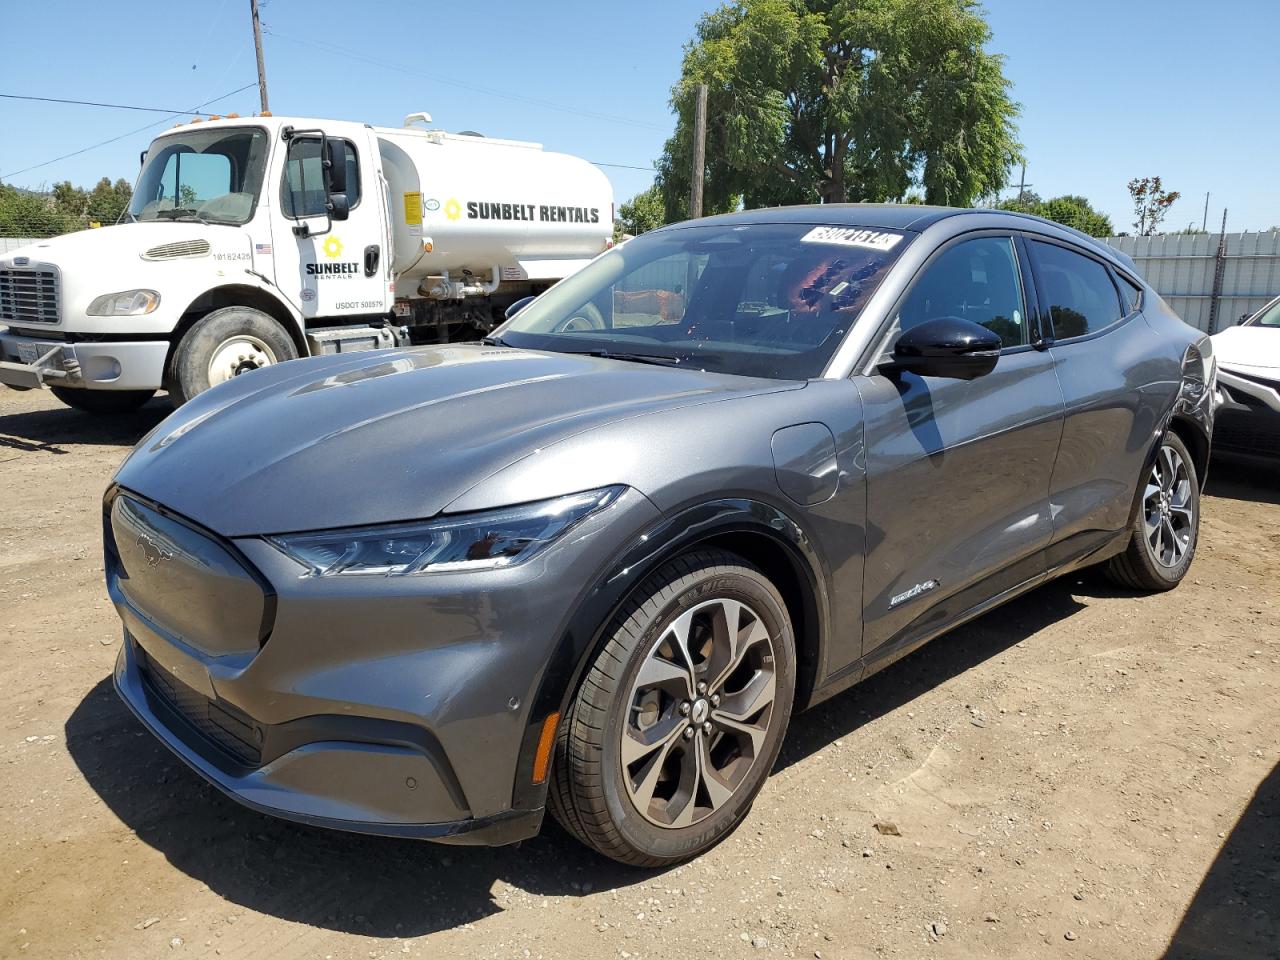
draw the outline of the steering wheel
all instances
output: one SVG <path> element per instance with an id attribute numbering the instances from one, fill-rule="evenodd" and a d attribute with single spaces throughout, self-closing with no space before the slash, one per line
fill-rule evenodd
<path id="1" fill-rule="evenodd" d="M 553 326 L 551 332 L 560 333 L 587 332 L 604 329 L 605 325 L 602 313 L 593 303 L 587 302 L 568 317 L 560 321 Z"/>

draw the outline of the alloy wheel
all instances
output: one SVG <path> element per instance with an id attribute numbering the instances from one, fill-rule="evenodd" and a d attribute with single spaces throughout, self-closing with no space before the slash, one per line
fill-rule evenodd
<path id="1" fill-rule="evenodd" d="M 674 829 L 694 825 L 724 807 L 744 781 L 764 747 L 773 718 L 777 684 L 773 641 L 763 620 L 751 607 L 732 598 L 703 601 L 680 615 L 663 631 L 642 663 L 628 695 L 621 735 L 620 756 L 624 785 L 637 811 L 654 825 Z"/>
<path id="2" fill-rule="evenodd" d="M 1176 567 L 1183 559 L 1191 547 L 1195 534 L 1195 507 L 1192 483 L 1187 465 L 1180 453 L 1170 445 L 1162 445 L 1153 466 L 1144 493 L 1144 534 L 1150 557 L 1164 568 Z"/>

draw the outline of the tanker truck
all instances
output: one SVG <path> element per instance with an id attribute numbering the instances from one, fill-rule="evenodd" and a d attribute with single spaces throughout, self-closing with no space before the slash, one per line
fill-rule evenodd
<path id="1" fill-rule="evenodd" d="M 411 114 L 401 129 L 330 120 L 236 115 L 182 124 L 160 136 L 146 150 L 131 205 L 118 225 L 55 237 L 0 255 L 0 382 L 17 389 L 49 387 L 65 404 L 95 413 L 133 410 L 163 388 L 176 406 L 215 384 L 267 365 L 303 356 L 481 337 L 501 321 L 508 309 L 578 269 L 612 244 L 612 188 L 603 173 L 585 160 L 543 150 L 541 145 L 431 129 L 428 114 Z"/>

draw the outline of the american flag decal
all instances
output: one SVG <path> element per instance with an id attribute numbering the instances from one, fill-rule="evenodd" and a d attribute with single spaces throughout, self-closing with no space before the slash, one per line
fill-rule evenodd
<path id="1" fill-rule="evenodd" d="M 272 245 L 268 243 L 269 244 L 255 244 L 255 253 L 261 255 L 272 255 Z"/>

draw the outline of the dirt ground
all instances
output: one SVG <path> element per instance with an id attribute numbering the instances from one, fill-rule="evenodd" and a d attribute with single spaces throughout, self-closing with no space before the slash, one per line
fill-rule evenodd
<path id="1" fill-rule="evenodd" d="M 6 653 L 0 704 L 0 957 L 470 958 L 919 957 L 1261 958 L 1280 957 L 1280 472 L 1215 463 L 1204 505 L 1200 552 L 1188 580 L 1172 595 L 1126 596 L 1090 573 L 1049 585 L 935 642 L 861 686 L 794 720 L 778 767 L 744 826 L 719 848 L 686 867 L 655 873 L 625 869 L 581 849 L 550 823 L 538 839 L 506 849 L 455 848 L 338 834 L 278 822 L 241 808 L 199 781 L 134 722 L 110 687 L 121 631 L 102 584 L 99 497 L 126 451 L 166 410 L 156 401 L 137 415 L 106 422 L 67 410 L 46 393 L 0 392 L 0 617 Z M 896 825 L 901 836 L 878 833 L 875 823 Z"/>

